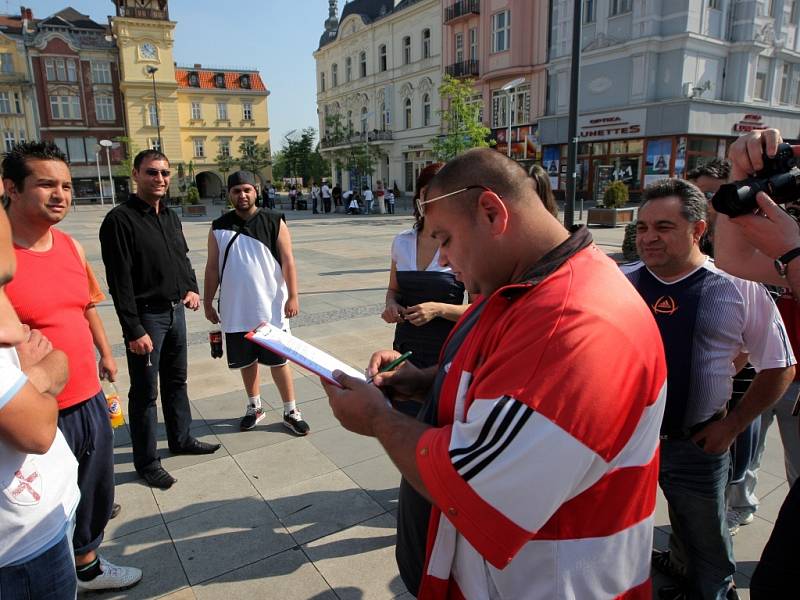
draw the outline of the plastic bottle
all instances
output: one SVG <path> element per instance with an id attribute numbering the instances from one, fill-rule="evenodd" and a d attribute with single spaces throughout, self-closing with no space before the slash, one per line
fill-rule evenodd
<path id="1" fill-rule="evenodd" d="M 107 401 L 109 416 L 112 428 L 116 428 L 124 424 L 124 419 L 119 398 L 119 394 L 116 387 L 113 382 L 103 381 L 102 384 L 103 390 Z"/>

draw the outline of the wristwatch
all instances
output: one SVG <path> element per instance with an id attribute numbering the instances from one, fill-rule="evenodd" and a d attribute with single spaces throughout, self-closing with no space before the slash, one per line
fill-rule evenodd
<path id="1" fill-rule="evenodd" d="M 785 278 L 787 273 L 789 262 L 800 256 L 800 247 L 796 247 L 774 260 L 774 265 L 779 275 Z"/>

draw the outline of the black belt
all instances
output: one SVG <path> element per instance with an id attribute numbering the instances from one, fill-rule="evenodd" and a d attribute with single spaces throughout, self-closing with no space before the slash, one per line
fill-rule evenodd
<path id="1" fill-rule="evenodd" d="M 666 440 L 671 441 L 684 441 L 689 439 L 708 425 L 713 422 L 720 420 L 725 417 L 727 413 L 727 409 L 722 409 L 710 418 L 704 421 L 688 427 L 679 430 L 675 430 L 668 432 L 663 431 L 659 434 L 662 441 Z"/>
<path id="2" fill-rule="evenodd" d="M 180 304 L 180 300 L 170 301 L 165 300 L 162 301 L 137 302 L 137 310 L 140 312 L 163 312 L 170 311 Z"/>

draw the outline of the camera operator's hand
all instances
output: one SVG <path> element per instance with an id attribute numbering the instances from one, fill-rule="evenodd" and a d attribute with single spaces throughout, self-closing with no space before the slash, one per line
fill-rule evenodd
<path id="1" fill-rule="evenodd" d="M 730 220 L 732 224 L 745 239 L 762 253 L 774 259 L 779 257 L 796 247 L 800 247 L 800 228 L 794 218 L 772 201 L 767 194 L 760 192 L 756 198 L 760 209 L 758 214 L 740 216 Z"/>
<path id="2" fill-rule="evenodd" d="M 738 138 L 730 147 L 728 157 L 732 164 L 731 181 L 736 181 L 744 179 L 763 168 L 763 154 L 772 157 L 776 154 L 779 145 L 783 140 L 779 130 L 775 129 L 766 129 L 758 131 L 752 131 Z"/>

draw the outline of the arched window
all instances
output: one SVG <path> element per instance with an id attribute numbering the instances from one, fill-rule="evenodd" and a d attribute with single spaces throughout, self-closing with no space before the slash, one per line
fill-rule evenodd
<path id="1" fill-rule="evenodd" d="M 412 102 L 410 98 L 406 98 L 404 105 L 404 127 L 409 130 L 412 126 Z"/>
<path id="2" fill-rule="evenodd" d="M 338 66 L 335 62 L 331 68 L 331 83 L 332 87 L 334 87 L 338 86 Z"/>
<path id="3" fill-rule="evenodd" d="M 424 29 L 422 33 L 422 59 L 429 58 L 431 55 L 431 33 L 430 29 Z"/>
<path id="4" fill-rule="evenodd" d="M 402 43 L 403 51 L 403 64 L 410 64 L 411 60 L 411 40 L 410 36 L 405 36 Z"/>
<path id="5" fill-rule="evenodd" d="M 431 107 L 430 94 L 426 93 L 422 97 L 423 109 L 423 126 L 429 126 L 431 121 Z"/>
<path id="6" fill-rule="evenodd" d="M 359 65 L 360 77 L 362 78 L 366 77 L 367 73 L 367 63 L 366 52 L 362 51 L 359 55 Z"/>
<path id="7" fill-rule="evenodd" d="M 351 57 L 347 57 L 345 60 L 345 82 L 350 82 L 352 77 L 352 62 Z"/>
<path id="8" fill-rule="evenodd" d="M 386 46 L 387 45 L 383 44 L 379 46 L 379 71 L 384 73 L 387 69 L 387 53 Z"/>
<path id="9" fill-rule="evenodd" d="M 361 112 L 361 133 L 366 135 L 368 124 L 368 114 L 367 107 L 362 107 Z"/>

